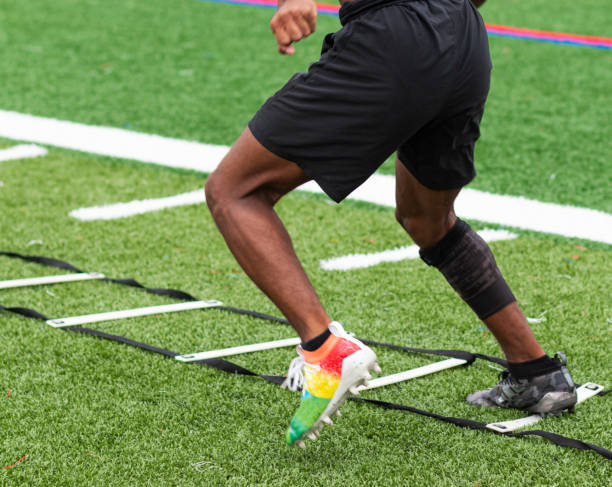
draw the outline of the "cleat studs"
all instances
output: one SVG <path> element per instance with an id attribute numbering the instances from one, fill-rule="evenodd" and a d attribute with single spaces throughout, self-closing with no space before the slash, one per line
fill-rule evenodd
<path id="1" fill-rule="evenodd" d="M 365 381 L 364 383 L 368 381 L 372 378 L 372 375 L 370 373 L 366 373 L 365 378 L 364 376 Z"/>
<path id="2" fill-rule="evenodd" d="M 372 370 L 378 374 L 380 374 L 382 371 L 378 363 L 375 363 Z"/>
<path id="3" fill-rule="evenodd" d="M 350 393 L 354 395 L 359 395 L 359 389 L 355 386 L 351 386 L 349 389 Z"/>
<path id="4" fill-rule="evenodd" d="M 297 443 L 297 445 L 301 448 L 305 448 L 305 444 L 303 440 L 299 440 Z"/>
<path id="5" fill-rule="evenodd" d="M 327 416 L 326 416 L 322 418 L 322 421 L 329 426 L 333 426 L 333 421 Z"/>
<path id="6" fill-rule="evenodd" d="M 337 417 L 341 417 L 342 416 L 340 410 L 337 410 L 335 413 L 335 414 Z"/>
<path id="7" fill-rule="evenodd" d="M 318 437 L 314 432 L 312 432 L 308 434 L 307 437 L 308 438 L 313 441 L 316 441 Z"/>
<path id="8" fill-rule="evenodd" d="M 365 388 L 369 388 L 370 383 L 369 382 L 367 379 L 366 381 L 364 381 L 363 385 Z"/>

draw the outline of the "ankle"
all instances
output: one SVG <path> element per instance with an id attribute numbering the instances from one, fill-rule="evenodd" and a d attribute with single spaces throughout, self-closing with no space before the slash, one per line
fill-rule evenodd
<path id="1" fill-rule="evenodd" d="M 305 361 L 309 363 L 315 363 L 319 362 L 327 356 L 335 346 L 340 339 L 340 338 L 333 334 L 327 328 L 323 333 L 306 342 L 302 342 L 301 346 L 303 351 Z"/>
<path id="2" fill-rule="evenodd" d="M 546 354 L 533 360 L 518 362 L 508 362 L 508 369 L 513 377 L 517 379 L 527 379 L 555 371 L 560 369 L 561 365 L 559 361 L 552 358 Z"/>

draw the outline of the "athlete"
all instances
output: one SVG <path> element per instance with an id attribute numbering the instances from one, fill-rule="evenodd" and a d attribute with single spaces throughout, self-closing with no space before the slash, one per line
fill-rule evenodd
<path id="1" fill-rule="evenodd" d="M 206 201 L 227 245 L 245 272 L 285 315 L 302 339 L 297 358 L 290 366 L 287 383 L 290 388 L 303 388 L 301 403 L 291 421 L 286 437 L 287 443 L 303 446 L 306 438 L 315 439 L 350 393 L 357 394 L 359 385 L 366 383 L 372 371 L 380 371 L 373 351 L 344 331 L 342 326 L 328 316 L 295 253 L 289 235 L 273 207 L 286 194 L 311 179 L 338 203 L 370 176 L 386 158 L 396 151 L 396 219 L 419 247 L 422 260 L 437 268 L 496 337 L 510 365 L 498 386 L 467 396 L 469 404 L 517 408 L 545 414 L 558 414 L 576 404 L 576 392 L 562 354 L 553 358 L 546 355 L 531 331 L 487 244 L 454 212 L 453 203 L 461 189 L 475 177 L 473 153 L 489 88 L 491 64 L 486 30 L 476 7 L 467 0 L 341 0 L 340 30 L 325 37 L 320 59 L 310 66 L 307 73 L 298 73 L 260 108 L 206 184 Z M 270 24 L 281 54 L 294 54 L 294 44 L 315 31 L 317 10 L 312 0 L 281 0 Z"/>

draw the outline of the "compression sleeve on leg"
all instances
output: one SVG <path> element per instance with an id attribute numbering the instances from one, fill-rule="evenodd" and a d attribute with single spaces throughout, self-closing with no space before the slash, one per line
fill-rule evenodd
<path id="1" fill-rule="evenodd" d="M 445 277 L 451 286 L 474 311 L 479 318 L 483 320 L 516 300 L 503 277 L 497 265 L 494 257 L 487 243 L 464 221 L 457 219 L 456 223 L 442 239 L 435 245 L 429 248 L 420 250 L 420 256 L 428 265 L 436 267 Z"/>

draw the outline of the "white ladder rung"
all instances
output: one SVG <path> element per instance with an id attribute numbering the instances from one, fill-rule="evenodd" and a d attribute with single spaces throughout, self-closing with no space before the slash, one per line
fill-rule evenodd
<path id="1" fill-rule="evenodd" d="M 466 360 L 454 358 L 449 359 L 433 363 L 420 367 L 402 372 L 372 379 L 369 382 L 368 386 L 359 386 L 358 390 L 368 390 L 393 384 L 424 376 L 447 369 L 466 364 Z"/>
<path id="2" fill-rule="evenodd" d="M 184 362 L 188 362 L 209 359 L 254 352 L 285 347 L 294 346 L 300 344 L 301 340 L 297 338 L 292 338 L 239 346 L 190 354 L 176 356 L 175 359 Z"/>
<path id="3" fill-rule="evenodd" d="M 40 285 L 62 283 L 89 280 L 100 279 L 106 277 L 100 273 L 77 273 L 75 274 L 71 274 L 47 276 L 19 279 L 0 281 L 0 289 L 34 286 Z"/>
<path id="4" fill-rule="evenodd" d="M 173 304 L 131 309 L 127 310 L 110 312 L 63 318 L 48 320 L 47 323 L 53 327 L 65 327 L 104 321 L 116 320 L 133 317 L 199 309 L 222 306 L 224 303 L 214 300 L 206 301 L 195 301 Z"/>

